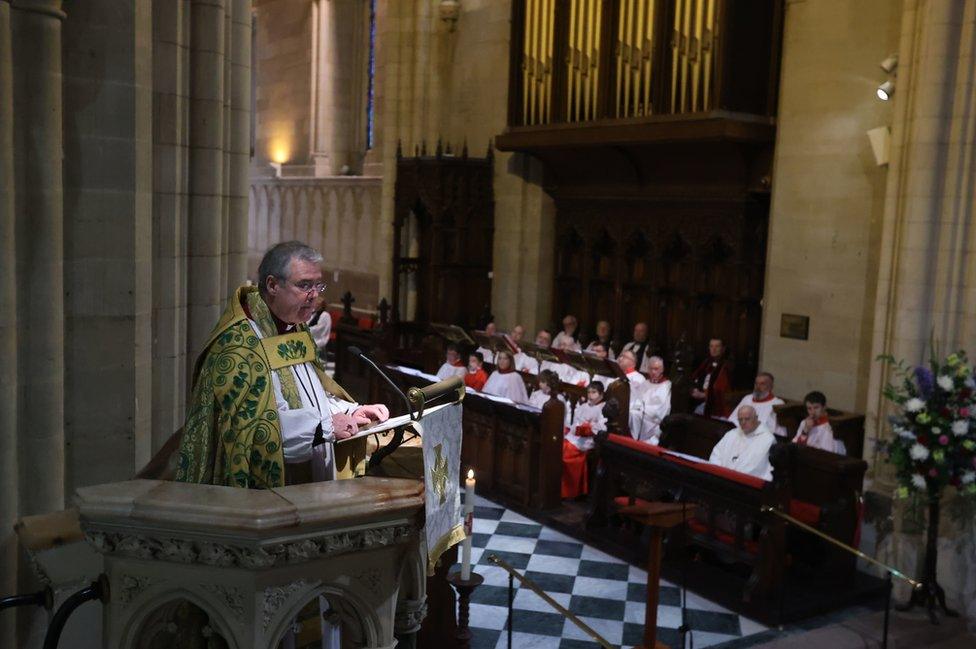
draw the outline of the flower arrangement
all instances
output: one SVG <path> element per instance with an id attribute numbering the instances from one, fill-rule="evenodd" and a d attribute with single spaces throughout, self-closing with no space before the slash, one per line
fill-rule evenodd
<path id="1" fill-rule="evenodd" d="M 946 486 L 953 486 L 963 496 L 976 497 L 976 383 L 976 379 L 964 352 L 960 351 L 940 360 L 932 357 L 927 366 L 912 367 L 889 356 L 878 357 L 893 364 L 895 381 L 886 385 L 883 392 L 886 398 L 899 406 L 900 412 L 890 418 L 893 434 L 891 439 L 879 442 L 879 448 L 884 458 L 895 467 L 898 484 L 896 496 L 905 498 L 912 494 L 921 494 L 936 500 Z"/>

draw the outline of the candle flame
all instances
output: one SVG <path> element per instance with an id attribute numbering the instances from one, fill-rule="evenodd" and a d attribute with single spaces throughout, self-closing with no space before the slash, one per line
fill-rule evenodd
<path id="1" fill-rule="evenodd" d="M 473 469 L 469 469 L 469 470 L 467 473 L 467 479 L 470 480 L 474 479 L 474 473 Z"/>

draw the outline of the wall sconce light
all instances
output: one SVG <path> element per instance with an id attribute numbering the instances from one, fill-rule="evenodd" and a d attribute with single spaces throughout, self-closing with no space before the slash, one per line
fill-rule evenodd
<path id="1" fill-rule="evenodd" d="M 895 86 L 892 80 L 887 80 L 878 87 L 876 91 L 878 98 L 884 101 L 888 101 L 894 93 Z"/>
<path id="2" fill-rule="evenodd" d="M 438 11 L 440 20 L 448 24 L 449 31 L 453 32 L 460 15 L 460 0 L 440 0 L 438 7 Z"/>
<path id="3" fill-rule="evenodd" d="M 898 63 L 898 54 L 891 54 L 879 64 L 882 70 L 891 75 L 897 67 Z"/>

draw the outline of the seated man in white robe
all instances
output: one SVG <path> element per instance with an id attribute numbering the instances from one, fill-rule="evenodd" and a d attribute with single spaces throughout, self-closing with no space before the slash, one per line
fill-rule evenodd
<path id="1" fill-rule="evenodd" d="M 534 358 L 522 352 L 516 359 L 516 370 L 520 372 L 527 372 L 534 375 L 539 373 L 540 369 L 540 363 Z M 537 334 L 535 340 L 535 345 L 541 347 L 551 347 L 551 334 L 545 330 L 540 330 Z"/>
<path id="2" fill-rule="evenodd" d="M 483 362 L 493 364 L 495 363 L 495 353 L 487 348 L 479 346 L 475 351 L 482 353 Z M 497 328 L 494 322 L 489 322 L 485 327 L 484 331 L 487 336 L 494 336 L 497 332 Z"/>
<path id="3" fill-rule="evenodd" d="M 636 368 L 636 358 L 634 352 L 629 350 L 625 350 L 617 357 L 617 363 L 626 375 L 631 387 L 631 402 L 636 391 L 642 391 L 647 380 L 645 376 L 638 372 Z"/>
<path id="4" fill-rule="evenodd" d="M 842 441 L 835 439 L 827 414 L 827 404 L 825 395 L 817 390 L 807 394 L 804 401 L 808 417 L 801 422 L 792 441 L 801 445 L 805 445 L 840 454 L 846 454 L 846 448 Z"/>
<path id="5" fill-rule="evenodd" d="M 738 411 L 744 406 L 751 406 L 757 413 L 761 422 L 770 431 L 785 437 L 786 431 L 778 432 L 776 414 L 773 406 L 785 404 L 784 400 L 775 396 L 773 392 L 774 378 L 770 372 L 759 372 L 754 382 L 754 391 L 743 398 L 729 416 L 727 420 L 735 424 L 738 420 Z"/>
<path id="6" fill-rule="evenodd" d="M 636 362 L 636 366 L 640 372 L 647 372 L 651 353 L 651 349 L 648 338 L 648 325 L 642 321 L 635 324 L 633 332 L 633 340 L 629 342 L 623 347 L 622 351 L 629 351 L 633 352 Z"/>
<path id="7" fill-rule="evenodd" d="M 436 373 L 438 380 L 445 380 L 455 375 L 463 380 L 467 372 L 467 367 L 461 360 L 458 348 L 453 344 L 449 344 L 446 349 L 445 361 Z"/>
<path id="8" fill-rule="evenodd" d="M 634 438 L 654 445 L 658 444 L 661 432 L 660 425 L 664 418 L 670 414 L 671 404 L 671 383 L 665 376 L 664 360 L 659 357 L 651 356 L 649 367 L 649 378 L 645 385 L 644 390 L 634 397 L 640 401 L 642 408 L 640 423 L 640 429 L 631 431 Z"/>
<path id="9" fill-rule="evenodd" d="M 720 466 L 767 480 L 772 480 L 772 468 L 769 461 L 769 451 L 776 438 L 760 421 L 755 409 L 751 406 L 742 406 L 738 412 L 738 427 L 727 432 L 711 452 L 709 461 Z"/>
<path id="10" fill-rule="evenodd" d="M 489 377 L 482 390 L 483 392 L 507 398 L 517 403 L 528 403 L 528 397 L 524 382 L 521 376 L 514 368 L 514 360 L 512 354 L 508 351 L 499 351 L 496 356 L 496 369 Z"/>
<path id="11" fill-rule="evenodd" d="M 593 353 L 595 344 L 602 343 L 607 351 L 608 356 L 611 360 L 615 360 L 616 356 L 612 348 L 611 331 L 611 327 L 608 321 L 602 320 L 597 322 L 595 333 L 595 339 L 591 341 L 584 351 Z"/>
<path id="12" fill-rule="evenodd" d="M 563 330 L 558 333 L 552 343 L 552 347 L 559 349 L 569 349 L 573 351 L 580 351 L 581 348 L 578 339 L 578 322 L 576 317 L 572 315 L 566 315 L 562 321 Z"/>
<path id="13" fill-rule="evenodd" d="M 323 296 L 319 296 L 316 303 L 316 309 L 312 316 L 307 322 L 309 330 L 322 358 L 325 358 L 326 348 L 331 335 L 332 324 L 332 320 L 331 316 L 327 310 L 327 304 Z"/>

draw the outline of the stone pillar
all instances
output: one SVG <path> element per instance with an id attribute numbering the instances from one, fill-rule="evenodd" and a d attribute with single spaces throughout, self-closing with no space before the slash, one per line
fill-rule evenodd
<path id="1" fill-rule="evenodd" d="M 187 220 L 188 102 L 190 67 L 189 52 L 189 0 L 174 2 L 153 2 L 153 91 L 154 95 L 153 156 L 153 360 L 153 448 L 158 449 L 173 432 L 182 426 L 187 389 Z"/>
<path id="2" fill-rule="evenodd" d="M 931 353 L 928 342 L 931 334 L 938 341 L 941 353 L 972 346 L 976 338 L 976 205 L 972 199 L 976 186 L 972 165 L 976 149 L 976 107 L 971 100 L 976 89 L 976 60 L 972 54 L 976 38 L 976 0 L 904 0 L 891 141 L 891 158 L 886 197 L 873 344 L 874 354 L 889 353 L 914 365 L 923 364 Z M 951 603 L 976 621 L 976 554 L 972 541 L 976 532 L 976 521 L 962 523 L 943 518 L 939 542 L 939 579 Z M 901 516 L 895 515 L 895 531 L 879 542 L 879 557 L 911 574 L 918 574 L 925 541 L 918 535 L 902 531 Z M 868 416 L 881 438 L 891 434 L 887 426 L 880 424 L 888 410 L 880 389 L 891 376 L 878 364 L 874 364 L 869 391 Z M 888 496 L 894 484 L 889 465 L 878 464 L 874 489 Z"/>
<path id="3" fill-rule="evenodd" d="M 249 187 L 251 96 L 251 68 L 252 15 L 250 0 L 233 0 L 233 15 L 230 25 L 232 35 L 229 55 L 230 67 L 230 112 L 227 126 L 230 135 L 227 153 L 229 160 L 229 192 L 227 200 L 229 205 L 228 276 L 226 291 L 227 296 L 257 269 L 248 269 L 248 203 Z"/>
<path id="4" fill-rule="evenodd" d="M 70 361 L 65 366 L 65 401 L 66 479 L 68 488 L 131 477 L 151 457 L 152 365 L 152 128 L 151 5 L 140 0 L 92 0 L 74 5 L 63 30 L 64 128 L 64 207 L 65 347 Z"/>
<path id="5" fill-rule="evenodd" d="M 62 101 L 61 0 L 14 0 L 11 13 L 14 84 L 14 143 L 17 301 L 17 339 L 20 374 L 17 382 L 19 397 L 18 429 L 19 445 L 19 466 L 31 467 L 29 487 L 20 494 L 20 515 L 27 515 L 61 509 L 65 501 L 64 448 L 64 286 L 63 278 Z"/>
<path id="6" fill-rule="evenodd" d="M 225 285 L 221 281 L 223 224 L 224 128 L 224 44 L 226 0 L 193 0 L 191 7 L 190 76 L 189 191 L 188 248 L 188 341 L 191 358 L 195 358 L 201 349 L 210 330 L 219 318 Z M 192 373 L 192 361 L 186 370 Z"/>
<path id="7" fill-rule="evenodd" d="M 11 594 L 17 590 L 17 542 L 12 529 L 18 509 L 17 412 L 17 284 L 15 280 L 16 257 L 14 193 L 13 142 L 13 76 L 9 0 L 0 0 L 0 565 L 5 567 L 0 573 L 0 593 Z M 14 631 L 14 615 L 0 616 L 0 646 L 15 646 Z"/>

